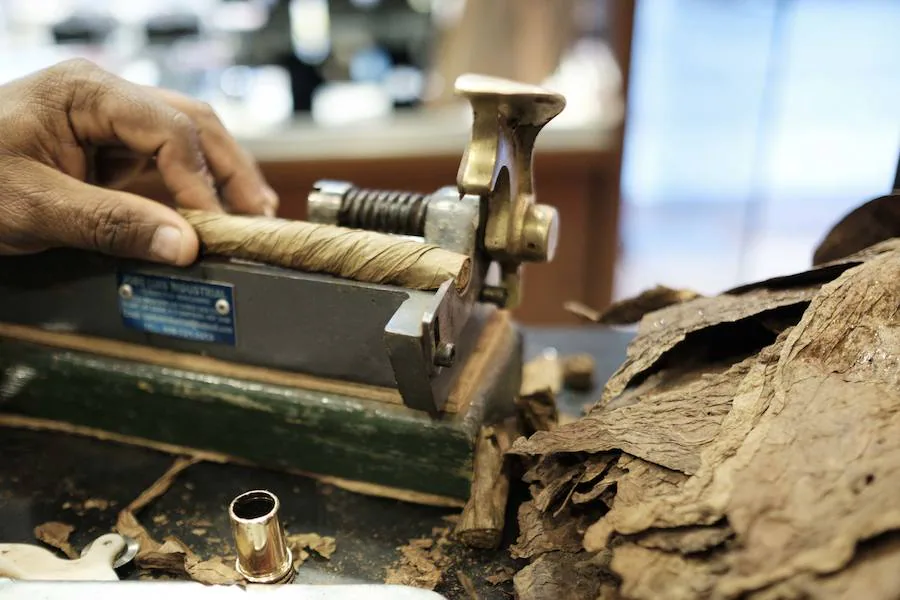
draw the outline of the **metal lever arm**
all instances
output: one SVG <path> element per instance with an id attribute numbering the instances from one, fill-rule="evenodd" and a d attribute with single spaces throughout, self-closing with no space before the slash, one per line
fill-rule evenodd
<path id="1" fill-rule="evenodd" d="M 534 144 L 542 128 L 565 108 L 565 100 L 563 96 L 538 87 L 481 75 L 463 75 L 456 80 L 456 92 L 470 101 L 474 116 L 471 137 L 458 170 L 457 184 L 461 194 L 474 194 L 486 199 L 488 207 L 484 233 L 484 248 L 490 257 L 500 264 L 508 294 L 507 307 L 518 305 L 521 262 L 541 262 L 553 260 L 558 236 L 558 214 L 554 207 L 535 203 L 532 165 Z"/>

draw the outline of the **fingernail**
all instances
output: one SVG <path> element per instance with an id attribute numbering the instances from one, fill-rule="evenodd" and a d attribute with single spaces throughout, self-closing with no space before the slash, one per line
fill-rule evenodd
<path id="1" fill-rule="evenodd" d="M 154 234 L 151 243 L 150 252 L 153 257 L 158 260 L 169 263 L 176 263 L 180 257 L 183 235 L 181 231 L 174 227 L 165 225 L 158 228 Z"/>
<path id="2" fill-rule="evenodd" d="M 275 217 L 279 203 L 279 199 L 275 191 L 268 187 L 264 187 L 262 192 L 263 198 L 263 208 L 264 214 L 268 217 Z"/>

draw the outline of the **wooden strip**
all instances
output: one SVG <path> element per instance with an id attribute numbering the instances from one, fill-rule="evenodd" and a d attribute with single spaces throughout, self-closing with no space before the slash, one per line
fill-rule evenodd
<path id="1" fill-rule="evenodd" d="M 498 361 L 498 357 L 508 356 L 511 348 L 517 341 L 517 333 L 509 312 L 498 310 L 493 312 L 487 321 L 475 347 L 458 378 L 454 388 L 450 394 L 444 411 L 451 414 L 466 414 L 479 388 L 483 388 L 495 379 L 497 370 L 502 368 L 502 361 Z"/>
<path id="2" fill-rule="evenodd" d="M 4 427 L 42 431 L 51 431 L 91 438 L 105 442 L 117 443 L 141 447 L 177 456 L 189 456 L 194 460 L 224 464 L 232 464 L 250 467 L 260 467 L 252 462 L 221 453 L 205 451 L 178 445 L 159 442 L 137 437 L 124 435 L 58 421 L 0 413 L 0 427 Z M 322 475 L 289 468 L 278 468 L 284 472 L 298 476 L 311 478 L 336 487 L 364 495 L 387 498 L 422 505 L 451 508 L 461 508 L 465 503 L 459 499 L 370 483 L 350 480 L 334 476 Z"/>
<path id="3" fill-rule="evenodd" d="M 210 374 L 224 377 L 247 380 L 371 400 L 398 405 L 404 404 L 398 390 L 386 388 L 327 379 L 296 373 L 229 362 L 203 356 L 172 351 L 112 340 L 61 332 L 52 332 L 14 324 L 0 323 L 0 336 L 32 343 L 100 355 L 106 357 Z"/>

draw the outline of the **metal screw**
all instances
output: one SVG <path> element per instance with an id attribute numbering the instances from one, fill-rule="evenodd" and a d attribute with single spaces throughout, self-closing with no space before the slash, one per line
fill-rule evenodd
<path id="1" fill-rule="evenodd" d="M 452 343 L 446 342 L 442 342 L 438 344 L 434 358 L 435 365 L 442 367 L 452 367 L 455 361 L 455 345 Z"/>
<path id="2" fill-rule="evenodd" d="M 480 301 L 491 303 L 501 307 L 506 305 L 508 298 L 508 290 L 505 288 L 497 286 L 486 286 L 481 290 L 480 297 Z"/>
<path id="3" fill-rule="evenodd" d="M 133 298 L 133 291 L 132 287 L 128 284 L 122 284 L 118 290 L 120 297 L 126 300 Z"/>
<path id="4" fill-rule="evenodd" d="M 224 299 L 218 299 L 215 304 L 215 309 L 219 314 L 224 316 L 229 314 L 231 309 L 230 305 L 228 301 Z"/>

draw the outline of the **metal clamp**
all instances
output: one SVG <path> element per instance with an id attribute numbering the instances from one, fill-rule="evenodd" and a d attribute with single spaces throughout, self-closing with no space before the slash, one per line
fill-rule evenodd
<path id="1" fill-rule="evenodd" d="M 480 299 L 513 309 L 520 302 L 521 264 L 525 262 L 547 262 L 553 259 L 558 237 L 558 213 L 552 206 L 535 203 L 532 165 L 534 144 L 541 129 L 565 108 L 565 97 L 541 88 L 501 79 L 476 75 L 464 75 L 456 80 L 456 92 L 470 101 L 474 115 L 472 133 L 459 167 L 456 187 L 448 186 L 428 195 L 413 192 L 363 189 L 346 182 L 318 181 L 308 199 L 310 221 L 423 238 L 426 242 L 473 256 L 480 253 L 500 266 L 502 285 L 498 288 L 486 288 Z"/>
<path id="2" fill-rule="evenodd" d="M 463 75 L 456 80 L 456 92 L 469 100 L 474 116 L 471 138 L 463 156 L 457 176 L 457 184 L 461 194 L 477 195 L 487 200 L 488 207 L 484 233 L 484 248 L 488 255 L 500 265 L 508 309 L 517 306 L 520 300 L 520 267 L 522 262 L 544 262 L 553 260 L 558 236 L 559 218 L 555 208 L 535 203 L 532 165 L 534 144 L 542 128 L 565 108 L 565 97 L 538 87 L 496 78 L 476 75 Z"/>

